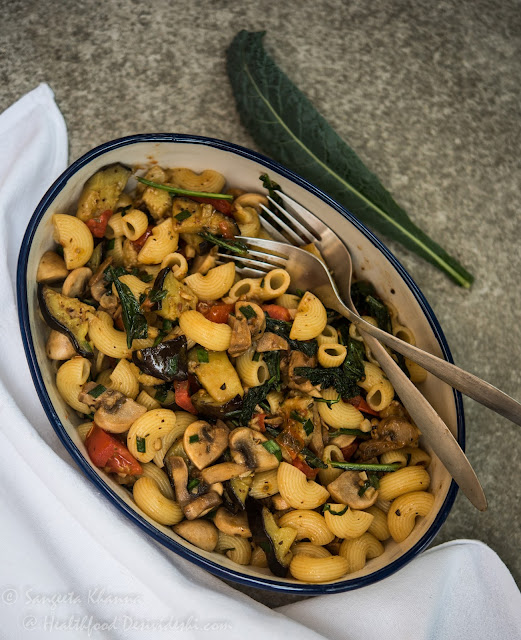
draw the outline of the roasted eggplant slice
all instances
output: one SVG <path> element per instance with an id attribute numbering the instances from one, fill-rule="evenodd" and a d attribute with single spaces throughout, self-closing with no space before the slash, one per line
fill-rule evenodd
<path id="1" fill-rule="evenodd" d="M 187 380 L 188 376 L 187 349 L 187 342 L 185 336 L 183 335 L 167 341 L 160 343 L 154 347 L 147 348 L 133 352 L 132 357 L 133 362 L 145 373 L 160 379 L 170 382 L 175 380 L 180 381 Z"/>
<path id="2" fill-rule="evenodd" d="M 70 298 L 65 296 L 46 285 L 39 283 L 38 288 L 38 300 L 43 317 L 50 327 L 68 336 L 78 354 L 89 359 L 93 354 L 92 349 L 86 338 L 89 326 L 88 321 L 90 314 L 95 313 L 95 308 L 82 302 L 76 298 Z"/>
<path id="3" fill-rule="evenodd" d="M 290 549 L 297 535 L 297 530 L 290 527 L 278 527 L 273 515 L 269 509 L 256 500 L 249 498 L 246 503 L 246 508 L 248 516 L 248 520 L 254 542 L 263 549 L 266 554 L 268 565 L 273 574 L 279 577 L 286 577 L 292 556 Z"/>
<path id="4" fill-rule="evenodd" d="M 205 230 L 215 234 L 220 234 L 227 238 L 232 238 L 233 236 L 240 235 L 240 230 L 232 217 L 223 214 L 215 210 L 211 204 L 199 204 L 187 198 L 174 198 L 173 203 L 173 210 L 174 230 L 179 233 L 184 233 L 195 234 Z"/>
<path id="5" fill-rule="evenodd" d="M 84 186 L 82 193 L 79 200 L 77 212 L 77 217 L 84 222 L 96 217 L 105 211 L 114 209 L 131 173 L 130 169 L 120 164 L 114 164 L 101 169 L 88 179 Z"/>
<path id="6" fill-rule="evenodd" d="M 205 417 L 226 419 L 227 414 L 240 409 L 242 405 L 242 399 L 240 395 L 237 395 L 225 404 L 220 403 L 214 400 L 205 390 L 201 389 L 192 396 L 191 400 L 197 411 L 197 413 Z"/>
<path id="7" fill-rule="evenodd" d="M 247 497 L 253 480 L 253 474 L 242 478 L 238 477 L 232 478 L 224 483 L 223 498 L 226 507 L 233 513 L 237 513 L 240 511 L 245 510 Z"/>
<path id="8" fill-rule="evenodd" d="M 174 321 L 178 319 L 182 312 L 195 309 L 198 301 L 196 296 L 188 286 L 178 281 L 173 274 L 169 266 L 159 272 L 153 285 L 152 294 L 157 296 L 161 291 L 166 291 L 165 296 L 157 301 L 157 314 L 166 319 Z"/>

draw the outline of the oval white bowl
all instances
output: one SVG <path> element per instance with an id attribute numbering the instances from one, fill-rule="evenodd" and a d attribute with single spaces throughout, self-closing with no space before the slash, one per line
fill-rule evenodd
<path id="1" fill-rule="evenodd" d="M 208 168 L 218 170 L 227 178 L 228 184 L 250 191 L 261 191 L 260 174 L 268 172 L 287 194 L 311 210 L 340 235 L 350 250 L 356 277 L 372 281 L 382 298 L 396 306 L 401 321 L 414 331 L 418 346 L 450 361 L 451 355 L 442 331 L 432 310 L 419 289 L 399 262 L 379 240 L 350 213 L 317 188 L 284 167 L 255 152 L 224 141 L 181 134 L 142 134 L 112 141 L 93 149 L 69 167 L 47 192 L 31 218 L 20 251 L 18 267 L 17 293 L 20 324 L 24 346 L 36 389 L 52 426 L 66 448 L 97 488 L 132 521 L 173 551 L 223 578 L 247 585 L 276 591 L 306 595 L 340 592 L 365 586 L 388 576 L 408 562 L 431 542 L 447 516 L 454 502 L 457 486 L 433 453 L 430 467 L 431 489 L 436 498 L 432 514 L 420 520 L 410 537 L 400 544 L 387 540 L 383 555 L 368 562 L 364 569 L 334 582 L 322 584 L 303 584 L 291 578 L 276 578 L 267 569 L 239 566 L 221 554 L 205 552 L 182 539 L 169 528 L 155 523 L 136 506 L 129 492 L 92 464 L 75 428 L 79 421 L 57 392 L 52 364 L 45 355 L 45 343 L 48 330 L 40 316 L 36 298 L 36 273 L 41 254 L 54 246 L 51 215 L 73 211 L 85 181 L 102 166 L 117 162 L 136 167 L 145 167 L 153 162 L 163 166 L 185 166 L 198 172 Z M 464 447 L 464 421 L 461 395 L 430 375 L 419 387 Z"/>

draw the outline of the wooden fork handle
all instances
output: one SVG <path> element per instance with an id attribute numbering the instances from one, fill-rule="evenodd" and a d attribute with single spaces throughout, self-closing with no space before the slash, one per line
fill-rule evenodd
<path id="1" fill-rule="evenodd" d="M 380 343 L 374 338 L 362 331 L 362 337 L 371 350 L 372 354 L 378 361 L 413 420 L 420 430 L 424 439 L 431 447 L 464 494 L 477 509 L 484 512 L 487 508 L 487 501 L 482 487 L 471 465 L 459 444 L 449 429 L 429 403 L 404 373 Z"/>
<path id="2" fill-rule="evenodd" d="M 348 314 L 343 314 L 361 330 L 377 339 L 384 344 L 418 364 L 446 383 L 478 402 L 510 420 L 516 424 L 521 425 L 521 404 L 505 393 L 487 382 L 451 363 L 409 344 L 394 336 L 372 325 L 347 309 Z"/>

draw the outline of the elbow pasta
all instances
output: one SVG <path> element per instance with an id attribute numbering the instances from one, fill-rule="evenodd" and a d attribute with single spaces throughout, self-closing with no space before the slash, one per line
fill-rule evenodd
<path id="1" fill-rule="evenodd" d="M 94 240 L 90 219 L 100 215 L 90 209 L 89 181 L 82 197 L 82 217 L 58 213 L 53 216 L 55 240 L 62 246 L 66 273 L 87 264 L 93 275 L 86 292 L 68 300 L 60 328 L 73 345 L 76 330 L 87 351 L 68 351 L 56 373 L 56 386 L 63 400 L 80 415 L 77 435 L 94 465 L 131 491 L 136 506 L 151 520 L 165 527 L 186 527 L 187 540 L 236 564 L 273 569 L 274 557 L 291 579 L 309 583 L 333 582 L 365 568 L 367 561 L 383 554 L 388 545 L 400 544 L 423 527 L 415 521 L 432 513 L 435 496 L 429 492 L 431 458 L 410 434 L 417 430 L 395 396 L 394 389 L 353 324 L 327 309 L 312 291 L 299 292 L 286 269 L 274 269 L 260 278 L 242 277 L 233 260 L 222 261 L 226 248 L 213 246 L 213 237 L 233 244 L 235 235 L 268 237 L 258 213 L 269 203 L 265 195 L 231 190 L 225 196 L 225 177 L 211 168 L 198 173 L 188 168 L 162 168 L 154 165 L 145 176 L 160 186 L 138 186 L 133 193 L 114 185 L 113 212 Z M 384 305 L 394 335 L 415 345 L 415 334 L 400 319 L 397 309 Z M 224 207 L 169 193 L 161 184 L 220 196 Z M 268 513 L 262 540 L 252 525 L 252 503 Z M 196 524 L 205 522 L 200 535 L 213 535 L 217 543 L 205 546 L 196 542 Z M 406 359 L 412 381 L 423 382 L 426 372 Z M 356 479 L 350 494 L 341 482 L 352 472 Z M 360 466 L 359 474 L 334 465 L 348 462 Z M 362 318 L 378 326 L 368 305 Z M 84 318 L 74 310 L 87 303 L 91 310 Z M 400 439 L 399 427 L 405 422 L 408 438 Z M 310 244 L 305 248 L 322 260 L 317 248 Z M 276 554 L 277 544 L 284 550 L 281 559 Z M 109 425 L 113 414 L 118 427 Z"/>

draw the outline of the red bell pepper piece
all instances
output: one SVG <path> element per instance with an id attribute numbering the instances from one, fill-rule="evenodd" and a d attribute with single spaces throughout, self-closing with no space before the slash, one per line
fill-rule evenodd
<path id="1" fill-rule="evenodd" d="M 292 460 L 292 464 L 298 469 L 304 473 L 308 479 L 314 480 L 318 472 L 318 469 L 313 469 L 303 460 L 298 456 Z"/>
<path id="2" fill-rule="evenodd" d="M 235 304 L 217 304 L 212 306 L 205 312 L 202 313 L 207 319 L 215 323 L 223 324 L 227 323 L 230 314 L 234 309 Z"/>
<path id="3" fill-rule="evenodd" d="M 274 304 L 265 304 L 267 305 L 262 305 L 262 309 L 267 312 L 270 317 L 274 319 L 290 322 L 292 318 L 290 313 L 288 309 L 282 306 Z"/>
<path id="4" fill-rule="evenodd" d="M 133 244 L 135 248 L 139 251 L 143 246 L 148 238 L 152 233 L 154 227 L 151 225 L 149 225 L 144 233 L 137 240 L 133 241 Z"/>
<path id="5" fill-rule="evenodd" d="M 207 204 L 211 204 L 213 207 L 215 209 L 221 213 L 230 216 L 232 215 L 232 203 L 228 200 L 195 196 L 190 196 L 190 199 L 202 203 Z"/>
<path id="6" fill-rule="evenodd" d="M 127 448 L 118 440 L 94 424 L 87 436 L 85 443 L 88 453 L 92 461 L 97 467 L 102 468 L 109 472 L 127 475 L 141 475 L 143 471 L 141 465 L 131 454 Z"/>
<path id="7" fill-rule="evenodd" d="M 94 237 L 98 238 L 102 238 L 104 237 L 108 221 L 113 214 L 113 210 L 105 210 L 97 217 L 89 219 L 86 223 L 91 232 Z"/>
<path id="8" fill-rule="evenodd" d="M 180 408 L 193 414 L 197 414 L 197 411 L 192 403 L 189 391 L 189 384 L 188 380 L 184 381 L 174 381 L 175 402 Z"/>
<path id="9" fill-rule="evenodd" d="M 379 417 L 379 412 L 374 410 L 369 406 L 364 398 L 360 395 L 354 397 L 346 400 L 346 401 L 356 407 L 359 411 L 373 415 Z"/>
<path id="10" fill-rule="evenodd" d="M 346 462 L 350 460 L 356 451 L 358 447 L 358 443 L 357 442 L 353 442 L 345 447 L 341 447 L 340 449 Z"/>

